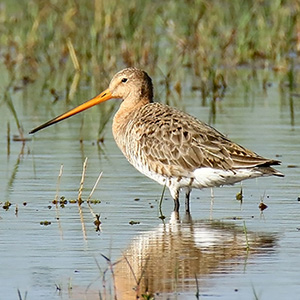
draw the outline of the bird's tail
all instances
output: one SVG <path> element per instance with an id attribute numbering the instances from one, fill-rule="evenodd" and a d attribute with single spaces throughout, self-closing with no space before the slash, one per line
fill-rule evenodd
<path id="1" fill-rule="evenodd" d="M 256 168 L 259 170 L 262 174 L 263 172 L 263 176 L 272 176 L 272 175 L 280 177 L 284 177 L 285 175 L 274 168 L 269 166 L 261 166 Z"/>

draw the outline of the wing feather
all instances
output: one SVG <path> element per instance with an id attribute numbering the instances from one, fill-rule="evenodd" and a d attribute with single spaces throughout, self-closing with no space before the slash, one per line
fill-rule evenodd
<path id="1" fill-rule="evenodd" d="M 138 122 L 132 122 L 132 126 L 127 134 L 128 143 L 139 143 L 134 149 L 138 149 L 139 157 L 143 158 L 153 170 L 160 170 L 168 173 L 168 176 L 177 176 L 192 173 L 196 168 L 207 167 L 226 170 L 233 170 L 239 168 L 267 167 L 281 162 L 264 158 L 249 150 L 229 140 L 222 134 L 210 126 L 185 113 L 165 105 L 157 103 L 152 103 L 144 106 L 135 112 L 135 118 Z"/>

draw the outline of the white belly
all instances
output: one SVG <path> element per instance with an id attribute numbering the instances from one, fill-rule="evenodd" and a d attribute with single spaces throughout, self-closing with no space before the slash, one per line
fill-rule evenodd
<path id="1" fill-rule="evenodd" d="M 210 168 L 200 168 L 193 171 L 189 177 L 168 177 L 157 173 L 151 170 L 145 165 L 139 161 L 135 161 L 134 166 L 138 171 L 162 185 L 166 185 L 170 190 L 172 195 L 176 191 L 182 188 L 194 188 L 201 189 L 211 187 L 216 187 L 224 185 L 231 185 L 246 179 L 259 177 L 263 175 L 262 173 L 257 170 L 253 169 L 238 169 L 233 171 L 229 170 L 222 170 Z"/>

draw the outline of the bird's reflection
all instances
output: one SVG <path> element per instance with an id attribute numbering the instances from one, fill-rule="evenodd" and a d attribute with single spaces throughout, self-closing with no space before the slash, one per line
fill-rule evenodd
<path id="1" fill-rule="evenodd" d="M 124 253 L 124 257 L 115 267 L 115 281 L 118 299 L 137 299 L 146 294 L 160 294 L 189 291 L 196 291 L 198 285 L 201 289 L 205 284 L 205 277 L 218 273 L 225 274 L 232 271 L 239 264 L 247 262 L 247 257 L 264 251 L 268 256 L 276 244 L 276 239 L 274 235 L 249 232 L 245 233 L 244 228 L 226 222 L 216 221 L 193 221 L 188 213 L 181 222 L 178 215 L 174 211 L 170 223 L 160 225 L 157 229 L 143 234 L 135 238 Z"/>

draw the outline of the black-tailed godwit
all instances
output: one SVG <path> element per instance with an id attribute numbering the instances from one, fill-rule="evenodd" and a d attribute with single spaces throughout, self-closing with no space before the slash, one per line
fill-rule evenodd
<path id="1" fill-rule="evenodd" d="M 169 106 L 153 102 L 153 88 L 151 79 L 146 72 L 135 68 L 127 68 L 114 75 L 107 89 L 97 96 L 73 109 L 33 129 L 30 133 L 34 133 L 46 127 L 70 117 L 95 105 L 113 98 L 121 98 L 122 102 L 113 120 L 113 135 L 117 144 L 127 159 L 135 168 L 148 177 L 169 188 L 171 195 L 174 200 L 174 211 L 179 211 L 179 193 L 181 189 L 185 190 L 185 199 L 186 211 L 189 211 L 189 201 L 192 188 L 199 189 L 237 183 L 246 179 L 273 175 L 283 177 L 283 174 L 271 167 L 273 165 L 279 165 L 281 161 L 265 158 L 231 141 L 215 129 L 203 122 L 188 114 Z"/>

